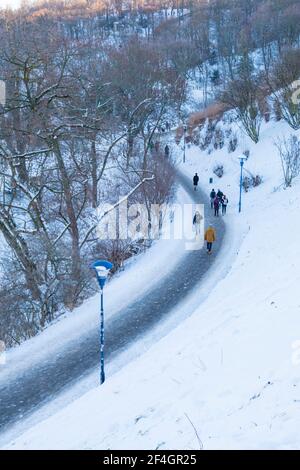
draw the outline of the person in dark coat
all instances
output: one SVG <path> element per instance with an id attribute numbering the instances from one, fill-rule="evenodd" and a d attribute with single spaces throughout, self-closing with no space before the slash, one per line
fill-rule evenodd
<path id="1" fill-rule="evenodd" d="M 217 218 L 219 216 L 220 202 L 220 201 L 217 195 L 214 200 L 214 214 Z"/>
<path id="2" fill-rule="evenodd" d="M 199 177 L 197 173 L 196 173 L 193 178 L 194 189 L 196 192 L 197 188 L 199 181 Z"/>
<path id="3" fill-rule="evenodd" d="M 223 193 L 220 189 L 219 189 L 217 193 L 217 196 L 219 200 L 220 203 L 220 205 L 224 194 Z"/>
<path id="4" fill-rule="evenodd" d="M 211 206 L 212 210 L 214 206 L 214 200 L 216 196 L 216 193 L 214 189 L 213 188 L 210 194 Z"/>
<path id="5" fill-rule="evenodd" d="M 165 157 L 169 157 L 170 153 L 170 149 L 168 145 L 166 145 L 164 150 L 165 152 Z"/>

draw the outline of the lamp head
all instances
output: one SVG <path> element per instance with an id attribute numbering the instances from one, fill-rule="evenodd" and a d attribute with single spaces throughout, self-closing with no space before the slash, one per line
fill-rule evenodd
<path id="1" fill-rule="evenodd" d="M 104 260 L 99 260 L 94 262 L 91 266 L 91 268 L 95 270 L 100 288 L 103 289 L 104 286 L 110 271 L 113 266 L 113 264 L 108 261 Z"/>

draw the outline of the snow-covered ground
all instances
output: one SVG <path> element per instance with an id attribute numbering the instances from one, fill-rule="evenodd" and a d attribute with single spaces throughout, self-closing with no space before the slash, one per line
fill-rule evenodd
<path id="1" fill-rule="evenodd" d="M 185 252 L 185 240 L 176 239 L 166 240 L 162 239 L 157 241 L 145 252 L 128 260 L 124 270 L 114 275 L 105 288 L 106 317 L 107 319 L 129 303 L 145 294 L 155 283 L 159 283 L 164 276 L 174 267 L 180 258 Z M 75 310 L 60 317 L 37 336 L 6 352 L 6 367 L 1 367 L 0 380 L 4 380 L 9 375 L 18 373 L 33 362 L 39 360 L 57 350 L 59 345 L 64 346 L 66 336 L 74 339 L 97 327 L 99 320 L 99 295 L 97 294 Z M 178 211 L 178 204 L 192 204 L 192 200 L 183 189 L 179 188 L 174 207 Z M 187 238 L 193 235 L 187 233 Z M 154 258 L 156 262 L 152 263 Z"/>
<path id="2" fill-rule="evenodd" d="M 291 129 L 283 123 L 272 123 L 263 126 L 261 142 L 256 145 L 250 143 L 246 137 L 240 141 L 240 146 L 234 154 L 228 154 L 226 147 L 209 155 L 195 147 L 188 148 L 184 170 L 191 175 L 198 170 L 201 185 L 210 191 L 209 178 L 216 162 L 224 165 L 225 175 L 214 185 L 228 195 L 230 204 L 227 219 L 228 234 L 225 240 L 226 246 L 223 264 L 212 270 L 206 289 L 210 293 L 206 299 L 201 291 L 193 296 L 194 314 L 140 356 L 114 375 L 100 388 L 95 388 L 57 413 L 29 429 L 5 447 L 15 449 L 190 449 L 241 449 L 300 449 L 300 303 L 298 292 L 300 277 L 300 247 L 298 234 L 300 230 L 300 180 L 296 180 L 292 189 L 283 190 L 280 161 L 273 143 L 277 136 L 291 133 Z M 263 184 L 243 196 L 243 213 L 237 213 L 239 173 L 239 154 L 247 148 L 251 153 L 245 169 L 263 176 Z M 157 257 L 149 252 L 149 267 L 156 264 Z"/>
<path id="3" fill-rule="evenodd" d="M 80 342 L 82 338 L 99 328 L 99 296 L 98 294 L 72 312 L 60 317 L 37 336 L 8 351 L 3 354 L 0 350 L 0 385 L 4 387 L 8 380 L 18 381 L 20 376 L 30 372 L 31 368 L 37 367 L 50 358 L 63 357 L 65 351 L 68 347 Z M 109 282 L 105 289 L 105 314 L 106 320 L 123 310 L 128 305 L 147 294 L 147 291 L 160 284 L 165 275 L 169 274 L 185 253 L 186 246 L 189 245 L 189 240 L 194 238 L 194 234 L 190 225 L 191 214 L 190 209 L 184 212 L 184 232 L 187 239 L 162 239 L 154 242 L 150 249 L 144 253 L 127 260 L 124 271 L 117 273 Z M 29 427 L 48 417 L 69 403 L 97 385 L 99 381 L 99 373 L 96 369 L 65 390 L 48 404 L 39 408 L 27 417 L 22 416 L 21 411 L 19 422 L 5 434 L 1 432 L 0 439 L 0 446 Z M 106 376 L 110 377 L 131 360 L 146 351 L 152 343 L 168 333 L 179 321 L 178 316 L 174 315 L 152 330 L 151 335 L 147 332 L 137 341 L 119 356 L 106 365 Z M 175 221 L 177 210 L 180 215 L 182 204 L 194 205 L 190 196 L 179 186 L 173 208 Z M 168 217 L 166 215 L 162 232 L 169 233 Z M 191 304 L 188 311 L 185 315 L 193 311 L 193 304 Z"/>

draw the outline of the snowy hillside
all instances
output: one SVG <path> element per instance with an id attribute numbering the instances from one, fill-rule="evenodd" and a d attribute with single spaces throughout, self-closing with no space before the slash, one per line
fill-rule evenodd
<path id="1" fill-rule="evenodd" d="M 189 176 L 198 170 L 201 186 L 210 191 L 208 182 L 216 162 L 224 165 L 224 177 L 215 183 L 229 198 L 229 213 L 226 217 L 228 233 L 223 262 L 211 271 L 209 280 L 214 286 L 208 297 L 201 304 L 205 283 L 194 297 L 199 304 L 192 316 L 154 345 L 143 355 L 114 375 L 100 388 L 95 388 L 51 417 L 33 427 L 6 446 L 15 449 L 204 449 L 267 449 L 300 449 L 299 432 L 300 416 L 300 302 L 297 295 L 300 278 L 299 256 L 300 204 L 300 180 L 295 180 L 293 188 L 283 190 L 280 160 L 273 142 L 277 137 L 291 133 L 291 129 L 283 123 L 264 124 L 260 143 L 256 145 L 243 138 L 237 151 L 229 155 L 226 149 L 217 151 L 209 155 L 192 146 L 187 150 L 187 162 L 183 168 Z M 239 190 L 239 156 L 246 148 L 250 150 L 250 157 L 244 168 L 263 177 L 263 184 L 243 195 L 243 212 L 239 215 L 237 209 Z M 221 279 L 220 273 L 229 273 Z"/>

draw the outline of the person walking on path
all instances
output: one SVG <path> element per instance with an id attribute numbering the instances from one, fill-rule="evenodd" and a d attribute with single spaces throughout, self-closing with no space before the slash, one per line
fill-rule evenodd
<path id="1" fill-rule="evenodd" d="M 193 227 L 196 235 L 196 239 L 200 234 L 201 230 L 201 222 L 203 218 L 200 213 L 201 212 L 197 211 L 196 212 L 193 219 Z"/>
<path id="2" fill-rule="evenodd" d="M 223 195 L 222 202 L 222 215 L 226 215 L 227 210 L 227 206 L 229 202 L 227 197 L 225 196 L 227 195 Z"/>
<path id="3" fill-rule="evenodd" d="M 199 181 L 199 177 L 197 173 L 196 172 L 193 178 L 193 183 L 195 192 L 197 189 L 197 188 Z"/>
<path id="4" fill-rule="evenodd" d="M 217 195 L 214 200 L 214 214 L 217 218 L 219 216 L 220 202 L 220 201 Z"/>
<path id="5" fill-rule="evenodd" d="M 166 145 L 164 150 L 165 154 L 165 157 L 168 158 L 170 154 L 170 149 L 168 145 Z"/>
<path id="6" fill-rule="evenodd" d="M 210 194 L 211 206 L 212 210 L 214 206 L 214 202 L 216 195 L 216 193 L 214 189 L 213 188 Z"/>
<path id="7" fill-rule="evenodd" d="M 210 225 L 209 226 L 205 233 L 205 240 L 207 243 L 207 253 L 210 255 L 212 252 L 212 248 L 213 244 L 216 240 L 216 232 L 214 228 Z"/>
<path id="8" fill-rule="evenodd" d="M 219 200 L 220 203 L 220 205 L 224 194 L 223 193 L 220 189 L 218 189 L 217 196 Z"/>

